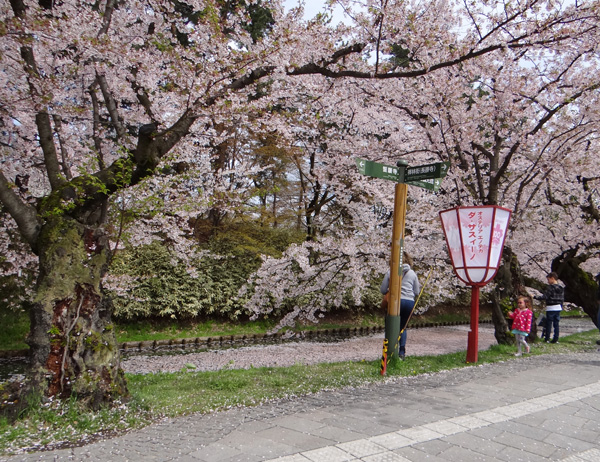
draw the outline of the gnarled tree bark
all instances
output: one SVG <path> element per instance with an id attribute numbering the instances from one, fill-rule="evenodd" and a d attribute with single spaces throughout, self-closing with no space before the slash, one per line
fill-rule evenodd
<path id="1" fill-rule="evenodd" d="M 127 395 L 126 383 L 120 367 L 119 351 L 111 316 L 110 300 L 103 294 L 101 284 L 110 256 L 107 239 L 101 228 L 87 227 L 68 217 L 58 217 L 50 220 L 43 226 L 39 237 L 40 245 L 40 270 L 35 298 L 30 312 L 31 320 L 31 330 L 28 340 L 31 350 L 31 387 L 47 396 L 67 397 L 74 395 L 92 409 L 98 409 L 102 404 Z"/>

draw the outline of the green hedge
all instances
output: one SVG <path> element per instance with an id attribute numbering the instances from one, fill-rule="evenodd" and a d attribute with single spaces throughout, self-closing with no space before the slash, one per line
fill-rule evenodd
<path id="1" fill-rule="evenodd" d="M 238 291 L 252 273 L 261 266 L 262 255 L 277 256 L 293 241 L 302 237 L 288 230 L 247 226 L 229 227 L 226 232 L 215 234 L 208 243 L 198 250 L 208 250 L 209 256 L 191 258 L 188 263 L 176 258 L 165 245 L 159 242 L 119 252 L 111 265 L 110 271 L 113 276 L 123 277 L 122 281 L 127 281 L 128 289 L 111 293 L 115 309 L 114 313 L 116 320 L 134 320 L 146 318 L 163 318 L 186 319 L 200 317 L 209 317 L 234 319 L 245 318 L 248 314 L 243 306 L 246 300 L 237 298 Z"/>

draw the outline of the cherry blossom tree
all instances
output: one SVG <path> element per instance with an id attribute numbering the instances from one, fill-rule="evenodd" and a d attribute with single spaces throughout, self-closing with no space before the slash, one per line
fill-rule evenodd
<path id="1" fill-rule="evenodd" d="M 455 205 L 488 204 L 502 205 L 514 210 L 510 242 L 528 274 L 539 275 L 549 271 L 552 259 L 566 249 L 579 248 L 591 250 L 590 268 L 598 268 L 595 207 L 579 180 L 582 173 L 590 178 L 597 165 L 592 155 L 598 124 L 596 115 L 597 83 L 589 78 L 590 70 L 597 68 L 597 26 L 594 19 L 560 45 L 550 47 L 542 40 L 539 47 L 507 48 L 487 57 L 407 80 L 344 80 L 344 93 L 336 97 L 336 85 L 318 99 L 323 108 L 322 124 L 335 127 L 335 134 L 321 137 L 320 165 L 332 198 L 336 196 L 334 184 L 352 170 L 353 157 L 348 153 L 393 165 L 399 157 L 405 157 L 413 164 L 451 160 L 454 171 L 444 182 L 441 194 L 433 197 L 412 188 L 408 222 L 412 232 L 407 244 L 426 267 L 440 267 L 433 285 L 438 296 L 455 292 L 455 287 L 448 287 L 449 265 L 440 265 L 446 254 L 441 233 L 434 232 L 438 210 Z M 385 250 L 390 233 L 378 233 L 368 225 L 376 223 L 366 204 L 379 202 L 391 209 L 392 190 L 389 183 L 354 176 L 347 184 L 338 185 L 339 190 L 350 191 L 355 185 L 357 193 L 349 200 L 362 202 L 362 206 L 352 208 L 363 219 L 355 224 L 369 237 L 363 242 L 350 231 L 346 238 L 355 242 L 363 260 L 354 264 L 368 274 L 386 267 Z M 258 278 L 269 295 L 268 283 L 275 273 L 279 277 L 276 296 L 279 300 L 300 299 L 308 293 L 323 293 L 325 285 L 312 281 L 319 272 L 293 248 L 287 260 L 268 260 Z M 431 50 L 402 38 L 380 62 L 377 53 L 375 66 L 393 73 L 408 72 L 424 60 L 418 53 Z M 483 40 L 489 32 L 475 19 L 484 15 L 501 28 L 515 12 L 508 7 L 497 14 L 485 14 L 488 5 L 477 11 L 467 8 L 467 18 L 461 25 L 470 24 L 477 40 Z M 295 309 L 285 321 L 304 316 L 313 320 L 315 312 L 327 309 L 327 303 L 318 303 L 311 297 L 307 307 Z M 334 274 L 339 284 L 328 281 L 338 295 L 356 287 L 351 275 L 339 269 Z M 569 194 L 571 207 L 555 211 L 549 199 L 554 188 Z M 499 310 L 497 332 L 507 331 L 498 298 L 493 297 Z M 258 290 L 253 304 L 256 309 L 266 305 L 266 294 Z M 344 245 L 325 242 L 327 262 L 332 262 L 332 247 Z M 440 12 L 434 8 L 422 15 L 421 19 Z M 594 303 L 585 308 L 595 317 Z M 306 262 L 298 271 L 291 263 Z M 557 26 L 562 20 L 555 16 L 550 21 Z M 388 17 L 380 9 L 381 25 Z M 305 285 L 292 283 L 295 278 L 305 281 Z M 554 230 L 548 226 L 553 215 Z M 523 291 L 522 283 L 513 290 Z M 498 291 L 506 289 L 504 281 Z"/>
<path id="2" fill-rule="evenodd" d="M 232 145 L 231 138 L 249 127 L 270 126 L 293 138 L 294 130 L 274 108 L 284 105 L 303 113 L 307 98 L 326 101 L 319 113 L 327 119 L 327 149 L 317 150 L 310 174 L 336 198 L 324 204 L 337 218 L 327 235 L 288 250 L 287 275 L 303 271 L 305 283 L 298 284 L 316 305 L 337 304 L 349 290 L 356 299 L 361 286 L 375 267 L 380 268 L 385 245 L 370 233 L 378 231 L 365 203 L 386 201 L 382 188 L 355 176 L 353 153 L 380 149 L 382 160 L 407 152 L 408 117 L 384 101 L 390 93 L 409 98 L 426 79 L 446 79 L 445 71 L 486 59 L 501 62 L 528 50 L 554 50 L 595 34 L 598 21 L 593 4 L 562 5 L 553 1 L 485 2 L 476 11 L 468 4 L 441 2 L 365 2 L 361 10 L 350 10 L 351 1 L 337 1 L 351 13 L 354 22 L 331 27 L 325 15 L 308 22 L 301 20 L 301 8 L 285 14 L 278 1 L 224 2 L 219 0 L 92 2 L 11 0 L 0 5 L 1 117 L 0 203 L 12 221 L 10 226 L 38 258 L 38 279 L 28 303 L 31 317 L 29 385 L 50 397 L 76 395 L 94 408 L 126 393 L 111 317 L 112 307 L 101 286 L 120 232 L 126 204 L 134 203 L 153 213 L 139 214 L 141 227 L 131 236 L 141 242 L 162 225 L 176 245 L 188 244 L 180 224 L 206 210 L 217 210 L 213 199 L 229 189 L 224 179 L 254 165 L 244 158 L 248 147 Z M 379 97 L 388 114 L 384 120 L 371 104 Z M 277 284 L 267 262 L 262 274 L 262 281 Z M 393 52 L 409 61 L 389 60 Z M 238 155 L 233 163 L 230 155 L 234 146 Z M 255 290 L 256 302 L 265 291 Z M 334 298 L 322 296 L 331 288 Z"/>
<path id="3" fill-rule="evenodd" d="M 583 262 L 591 258 L 598 265 L 597 210 L 582 178 L 591 178 L 597 168 L 593 153 L 597 144 L 598 120 L 596 110 L 599 83 L 589 78 L 590 71 L 598 67 L 596 43 L 588 44 L 576 40 L 570 46 L 548 52 L 527 51 L 505 60 L 463 66 L 459 72 L 446 72 L 449 90 L 437 91 L 437 96 L 425 98 L 415 91 L 410 104 L 393 103 L 403 110 L 425 131 L 430 147 L 438 156 L 452 161 L 459 173 L 456 185 L 451 192 L 457 203 L 503 205 L 513 210 L 511 242 L 515 257 L 523 264 L 523 270 L 532 275 L 553 270 L 563 273 L 562 268 L 553 260 L 559 255 L 574 254 Z M 500 306 L 500 299 L 510 299 L 525 291 L 523 280 L 513 285 L 513 294 L 505 287 L 508 281 L 497 280 L 496 291 L 492 291 L 498 332 L 506 332 L 504 317 Z M 586 287 L 587 303 L 579 303 L 592 318 L 596 317 L 597 308 L 593 298 L 594 286 Z M 572 269 L 564 272 L 568 295 L 581 293 L 581 285 L 574 282 L 582 277 L 567 277 L 575 273 Z M 510 266 L 516 268 L 521 267 L 513 261 Z M 435 95 L 433 85 L 428 95 Z M 515 281 L 516 274 L 512 274 L 510 280 Z M 507 255 L 514 254 L 508 248 Z"/>
<path id="4" fill-rule="evenodd" d="M 38 282 L 31 300 L 31 386 L 50 396 L 67 396 L 74 393 L 94 407 L 126 393 L 112 323 L 110 302 L 104 295 L 101 284 L 111 258 L 110 232 L 116 225 L 108 221 L 110 201 L 118 206 L 127 200 L 153 197 L 148 208 L 175 201 L 187 187 L 176 185 L 169 173 L 190 162 L 195 170 L 210 169 L 211 147 L 224 137 L 218 125 L 235 114 L 243 121 L 250 108 L 239 104 L 235 92 L 247 88 L 241 100 L 256 91 L 255 82 L 269 72 L 252 73 L 252 62 L 263 62 L 262 56 L 272 48 L 270 44 L 260 45 L 260 36 L 247 30 L 258 5 L 224 12 L 227 5 L 219 2 L 123 4 L 111 1 L 93 4 L 12 1 L 3 5 L 2 170 L 0 174 L 0 199 L 6 212 L 12 217 L 24 241 L 39 258 Z M 25 191 L 18 190 L 10 179 L 25 175 L 30 181 Z M 171 213 L 171 227 L 178 230 L 176 216 Z"/>

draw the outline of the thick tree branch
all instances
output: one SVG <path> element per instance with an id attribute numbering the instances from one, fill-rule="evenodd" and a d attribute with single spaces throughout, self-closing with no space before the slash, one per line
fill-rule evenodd
<path id="1" fill-rule="evenodd" d="M 550 205 L 551 204 L 557 205 L 561 207 L 565 207 L 565 204 L 559 199 L 554 196 L 551 186 L 550 182 L 547 178 L 546 181 L 546 196 Z"/>
<path id="2" fill-rule="evenodd" d="M 382 43 L 383 27 L 385 16 L 384 12 L 387 5 L 387 0 L 386 0 L 382 6 L 382 10 L 378 16 L 377 21 L 379 22 L 378 27 L 378 35 L 376 41 L 376 53 L 375 70 L 375 74 L 378 74 L 379 67 L 380 61 L 380 48 Z"/>
<path id="3" fill-rule="evenodd" d="M 114 0 L 107 0 L 104 12 L 103 19 L 103 23 L 101 28 L 98 34 L 98 37 L 107 33 L 111 23 L 112 15 L 116 1 Z"/>
<path id="4" fill-rule="evenodd" d="M 60 168 L 54 143 L 49 114 L 44 109 L 40 109 L 35 118 L 40 140 L 40 145 L 42 149 L 48 177 L 52 190 L 58 189 L 64 183 L 60 176 Z M 27 46 L 22 46 L 20 50 L 20 54 L 23 61 L 23 65 L 27 75 L 27 80 L 31 94 L 35 96 L 39 96 L 39 92 L 34 83 L 34 78 L 40 78 L 40 77 L 32 47 Z M 11 6 L 16 17 L 21 19 L 25 17 L 26 9 L 24 3 L 20 0 L 11 0 Z"/>
<path id="5" fill-rule="evenodd" d="M 102 144 L 102 140 L 100 135 L 101 131 L 101 125 L 99 111 L 99 104 L 95 89 L 96 81 L 88 90 L 91 99 L 92 105 L 93 122 L 92 123 L 93 129 L 93 133 L 92 135 L 94 143 L 94 146 L 98 160 L 98 165 L 101 170 L 105 168 Z"/>
<path id="6" fill-rule="evenodd" d="M 48 178 L 49 179 L 52 190 L 57 190 L 64 184 L 64 180 L 61 177 L 60 163 L 59 163 L 53 137 L 53 132 L 51 126 L 49 113 L 40 111 L 36 116 L 36 124 L 38 131 L 40 141 L 40 145 L 44 156 L 44 161 Z"/>
<path id="7" fill-rule="evenodd" d="M 243 76 L 234 80 L 224 88 L 212 95 L 198 98 L 192 107 L 183 114 L 177 122 L 165 130 L 160 132 L 156 122 L 140 127 L 137 146 L 132 153 L 133 167 L 132 184 L 153 173 L 161 158 L 189 133 L 190 129 L 204 109 L 211 106 L 230 93 L 244 89 L 269 76 L 276 70 L 276 66 L 263 66 L 255 69 Z M 514 38 L 507 43 L 497 43 L 478 49 L 473 49 L 460 56 L 440 62 L 432 66 L 420 69 L 405 70 L 401 72 L 378 73 L 339 69 L 331 69 L 344 58 L 364 51 L 366 44 L 361 43 L 348 46 L 338 50 L 326 59 L 296 67 L 289 67 L 285 72 L 290 76 L 317 74 L 332 78 L 351 77 L 366 79 L 413 78 L 444 68 L 448 68 L 503 48 L 516 49 L 559 42 L 567 38 L 567 35 L 556 35 L 547 40 L 529 41 L 530 36 L 526 35 Z M 103 76 L 98 75 L 98 82 L 103 92 L 111 118 L 120 136 L 125 136 L 125 131 L 119 120 L 116 105 L 111 96 Z M 151 103 L 145 97 L 139 100 L 148 112 Z M 107 183 L 105 191 L 112 191 L 112 186 Z M 102 171 L 94 175 L 97 181 L 101 176 Z"/>
<path id="8" fill-rule="evenodd" d="M 96 79 L 103 95 L 105 101 L 106 107 L 110 115 L 112 122 L 112 124 L 116 131 L 117 135 L 117 139 L 123 139 L 126 135 L 126 131 L 120 119 L 118 112 L 116 103 L 111 93 L 105 76 L 100 74 L 96 73 Z"/>
<path id="9" fill-rule="evenodd" d="M 148 95 L 148 92 L 143 88 L 134 80 L 131 83 L 132 88 L 134 91 L 138 100 L 144 109 L 146 114 L 153 123 L 157 124 L 157 120 L 152 110 L 152 104 Z"/>
<path id="10" fill-rule="evenodd" d="M 337 51 L 331 59 L 320 63 L 310 63 L 300 66 L 288 68 L 287 75 L 301 75 L 320 74 L 327 77 L 336 78 L 349 77 L 363 79 L 376 79 L 413 78 L 425 75 L 437 70 L 455 66 L 502 49 L 509 49 L 513 50 L 526 49 L 538 46 L 546 47 L 553 44 L 561 43 L 573 37 L 568 34 L 553 36 L 549 39 L 543 39 L 531 41 L 526 40 L 531 36 L 526 34 L 515 38 L 505 43 L 496 43 L 480 49 L 472 49 L 468 52 L 455 58 L 446 60 L 427 67 L 400 72 L 377 73 L 349 70 L 332 70 L 327 67 L 337 62 L 341 57 L 362 52 L 365 48 L 366 44 L 355 44 Z M 549 26 L 544 29 L 549 29 Z"/>
<path id="11" fill-rule="evenodd" d="M 550 120 L 562 109 L 590 92 L 596 91 L 600 87 L 600 83 L 594 83 L 570 96 L 562 102 L 551 109 L 547 111 L 546 115 L 539 120 L 535 127 L 531 130 L 530 135 L 535 135 L 538 131 L 542 129 L 546 123 Z"/>
<path id="12" fill-rule="evenodd" d="M 322 60 L 320 64 L 310 63 L 299 68 L 294 68 L 288 69 L 287 74 L 291 76 L 295 75 L 312 74 L 320 74 L 325 75 L 326 67 L 337 62 L 343 58 L 352 54 L 359 53 L 365 48 L 365 44 L 356 44 L 343 48 L 334 52 L 330 58 L 326 60 Z M 212 97 L 208 98 L 204 105 L 208 106 L 213 105 L 218 99 L 231 90 L 239 90 L 249 86 L 274 72 L 276 68 L 275 66 L 267 66 L 254 69 L 249 73 L 235 80 L 223 90 Z M 363 73 L 364 77 L 371 78 L 374 76 L 369 73 Z"/>
<path id="13" fill-rule="evenodd" d="M 40 229 L 40 225 L 35 208 L 22 201 L 12 189 L 9 183 L 0 169 L 0 201 L 11 216 L 15 221 L 21 234 L 33 250 L 36 251 L 36 241 Z"/>
<path id="14" fill-rule="evenodd" d="M 25 17 L 26 9 L 26 7 L 23 1 L 24 0 L 10 0 L 11 7 L 16 17 L 21 19 Z"/>
<path id="15" fill-rule="evenodd" d="M 55 129 L 56 134 L 60 149 L 62 170 L 65 177 L 69 182 L 73 178 L 68 164 L 67 151 L 61 135 L 62 122 L 59 115 L 53 115 L 53 118 Z"/>

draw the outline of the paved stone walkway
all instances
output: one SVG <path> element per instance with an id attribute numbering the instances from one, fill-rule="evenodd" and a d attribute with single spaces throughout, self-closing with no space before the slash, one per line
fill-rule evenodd
<path id="1" fill-rule="evenodd" d="M 298 462 L 334 462 L 357 461 L 368 462 L 441 461 L 560 461 L 567 462 L 600 461 L 600 351 L 587 353 L 512 358 L 505 362 L 388 381 L 375 386 L 318 393 L 307 397 L 279 401 L 252 408 L 243 408 L 207 415 L 196 415 L 163 421 L 126 435 L 76 448 L 9 457 L 6 461 L 99 461 L 253 462 L 260 461 Z"/>

